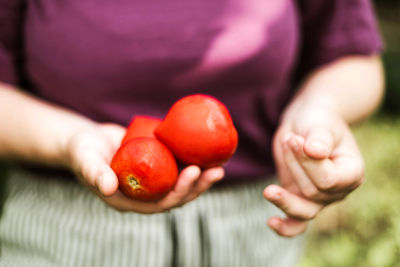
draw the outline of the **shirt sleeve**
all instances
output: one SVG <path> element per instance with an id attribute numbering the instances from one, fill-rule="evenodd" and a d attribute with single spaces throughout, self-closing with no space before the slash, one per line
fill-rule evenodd
<path id="1" fill-rule="evenodd" d="M 13 84 L 19 84 L 19 77 L 20 75 L 19 70 L 22 65 L 22 33 L 24 8 L 24 4 L 22 0 L 0 0 L 0 81 L 3 82 Z"/>
<path id="2" fill-rule="evenodd" d="M 307 72 L 319 66 L 330 62 L 338 58 L 348 55 L 370 55 L 375 53 L 379 53 L 382 49 L 382 40 L 377 25 L 376 18 L 372 4 L 369 0 L 299 0 L 300 21 L 302 42 L 299 63 L 301 68 Z"/>

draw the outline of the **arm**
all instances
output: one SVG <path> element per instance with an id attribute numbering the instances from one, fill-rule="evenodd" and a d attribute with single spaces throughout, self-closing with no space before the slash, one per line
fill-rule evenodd
<path id="1" fill-rule="evenodd" d="M 346 122 L 351 124 L 364 118 L 371 114 L 379 105 L 383 96 L 383 71 L 380 57 L 376 56 L 350 56 L 335 61 L 328 65 L 315 70 L 303 83 L 297 95 L 290 104 L 286 110 L 284 117 L 291 117 L 290 113 L 297 112 L 297 108 L 302 108 L 302 106 L 318 106 L 330 109 L 339 115 Z"/>
<path id="2" fill-rule="evenodd" d="M 64 167 L 68 166 L 65 155 L 63 155 L 67 141 L 73 133 L 82 129 L 88 129 L 97 126 L 94 122 L 78 114 L 68 110 L 43 101 L 15 88 L 5 84 L 0 84 L 0 121 L 2 122 L 0 133 L 0 157 L 4 158 L 14 158 L 36 163 Z"/>
<path id="3" fill-rule="evenodd" d="M 362 183 L 364 167 L 362 158 L 348 125 L 364 118 L 371 114 L 377 107 L 382 99 L 383 91 L 383 73 L 379 56 L 350 56 L 335 61 L 314 71 L 304 82 L 296 95 L 287 107 L 282 117 L 281 123 L 273 142 L 275 159 L 280 180 L 281 186 L 271 185 L 265 189 L 264 196 L 280 208 L 287 214 L 288 218 L 284 219 L 274 217 L 269 220 L 269 226 L 279 234 L 285 236 L 294 236 L 306 230 L 307 221 L 313 219 L 323 207 L 335 201 L 340 200 Z"/>
<path id="4" fill-rule="evenodd" d="M 183 204 L 193 199 L 206 190 L 215 182 L 223 177 L 223 169 L 218 167 L 202 171 L 196 166 L 189 166 L 180 173 L 176 186 L 168 195 L 156 202 L 142 202 L 129 199 L 118 191 L 118 179 L 109 165 L 112 157 L 125 133 L 125 129 L 121 126 L 113 124 L 100 124 L 72 111 L 46 102 L 29 95 L 13 87 L 0 83 L 0 144 L 0 158 L 8 158 L 27 161 L 45 165 L 62 167 L 72 170 L 79 180 L 108 204 L 117 209 L 145 213 L 161 212 Z"/>

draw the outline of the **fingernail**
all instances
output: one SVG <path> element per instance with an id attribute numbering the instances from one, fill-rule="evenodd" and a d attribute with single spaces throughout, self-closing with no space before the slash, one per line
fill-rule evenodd
<path id="1" fill-rule="evenodd" d="M 273 187 L 269 188 L 268 188 L 266 193 L 268 197 L 268 199 L 273 200 L 271 201 L 276 201 L 280 199 L 281 199 L 281 193 L 277 188 Z"/>
<path id="2" fill-rule="evenodd" d="M 282 193 L 279 192 L 275 193 L 272 197 L 273 200 L 276 201 L 281 199 L 281 194 Z"/>
<path id="3" fill-rule="evenodd" d="M 313 140 L 310 145 L 313 148 L 319 151 L 324 153 L 328 153 L 328 149 L 325 143 L 319 140 Z"/>

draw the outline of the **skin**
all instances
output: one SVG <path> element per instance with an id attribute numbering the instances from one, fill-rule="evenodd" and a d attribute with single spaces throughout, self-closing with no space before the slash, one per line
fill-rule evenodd
<path id="1" fill-rule="evenodd" d="M 223 168 L 217 167 L 201 171 L 198 166 L 191 165 L 182 170 L 178 177 L 177 183 L 173 190 L 161 199 L 155 202 L 145 202 L 133 200 L 126 197 L 118 190 L 118 179 L 110 167 L 111 158 L 118 147 L 126 131 L 124 127 L 114 124 L 98 124 L 70 110 L 62 108 L 40 100 L 17 89 L 8 85 L 0 84 L 0 139 L 0 158 L 15 159 L 55 167 L 61 167 L 69 169 L 75 173 L 81 183 L 96 194 L 107 204 L 120 211 L 131 211 L 148 214 L 166 211 L 184 204 L 194 199 L 209 188 L 213 184 L 224 176 Z"/>
<path id="2" fill-rule="evenodd" d="M 360 185 L 364 179 L 364 165 L 362 157 L 348 125 L 363 119 L 374 111 L 381 101 L 383 93 L 383 75 L 382 66 L 378 56 L 352 56 L 338 60 L 311 73 L 301 86 L 298 93 L 287 107 L 281 119 L 280 125 L 273 141 L 274 156 L 281 185 L 271 185 L 264 189 L 264 197 L 273 203 L 286 214 L 286 218 L 273 217 L 268 220 L 268 226 L 280 235 L 288 237 L 298 235 L 306 230 L 307 222 L 313 219 L 324 207 L 333 202 L 341 200 Z"/>
<path id="3" fill-rule="evenodd" d="M 315 217 L 322 208 L 332 202 L 342 199 L 363 182 L 363 161 L 349 129 L 347 125 L 365 117 L 375 110 L 381 99 L 383 88 L 382 68 L 378 56 L 358 57 L 354 56 L 341 59 L 315 71 L 305 80 L 298 93 L 285 110 L 280 125 L 273 142 L 275 159 L 281 184 L 268 186 L 264 191 L 264 197 L 272 202 L 285 212 L 288 217 L 284 219 L 276 217 L 270 218 L 268 225 L 279 234 L 285 236 L 294 236 L 303 232 L 306 228 L 308 221 Z M 6 84 L 0 84 L 0 157 L 22 160 L 43 165 L 62 167 L 72 170 L 80 181 L 109 205 L 120 211 L 132 211 L 147 214 L 161 212 L 180 206 L 194 199 L 223 177 L 225 172 L 221 166 L 201 171 L 199 167 L 194 165 L 186 167 L 179 175 L 177 184 L 171 192 L 159 201 L 149 203 L 128 199 L 118 189 L 118 179 L 109 166 L 112 156 L 118 147 L 126 131 L 123 126 L 112 124 L 98 124 L 70 110 L 47 103 Z"/>

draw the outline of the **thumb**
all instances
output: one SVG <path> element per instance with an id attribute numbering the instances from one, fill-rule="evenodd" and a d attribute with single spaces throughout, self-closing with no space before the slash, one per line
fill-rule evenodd
<path id="1" fill-rule="evenodd" d="M 100 174 L 97 178 L 96 183 L 97 186 L 99 191 L 101 192 L 103 196 L 108 197 L 113 195 L 118 189 L 118 184 L 119 186 L 118 179 L 115 173 L 114 172 L 109 166 L 103 168 L 102 172 Z"/>
<path id="2" fill-rule="evenodd" d="M 333 149 L 334 143 L 334 136 L 331 130 L 325 127 L 317 126 L 309 130 L 305 138 L 304 151 L 306 155 L 312 158 L 317 159 L 323 159 L 328 158 L 331 154 Z"/>

